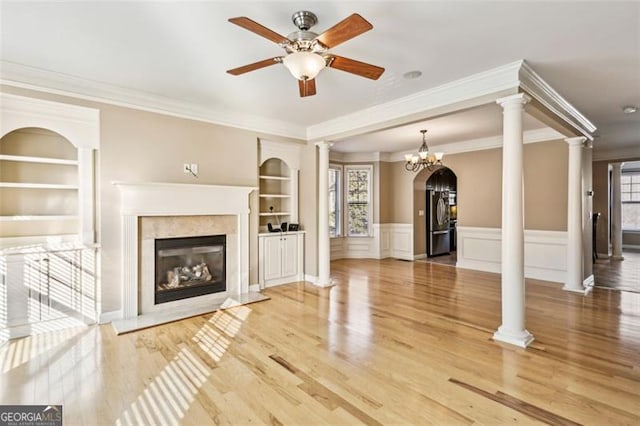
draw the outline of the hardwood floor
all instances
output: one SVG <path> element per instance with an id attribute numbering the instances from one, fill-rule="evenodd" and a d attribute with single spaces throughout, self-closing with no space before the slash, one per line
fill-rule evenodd
<path id="1" fill-rule="evenodd" d="M 640 294 L 595 289 L 588 298 L 560 290 L 561 285 L 527 280 L 527 327 L 537 339 L 526 351 L 491 341 L 491 335 L 500 323 L 500 276 L 435 264 L 392 260 L 340 260 L 332 263 L 332 275 L 338 285 L 325 290 L 301 283 L 267 289 L 271 300 L 222 311 L 116 337 L 109 325 L 68 330 L 12 341 L 0 350 L 0 403 L 64 404 L 65 424 L 248 424 L 473 424 L 640 424 Z"/>
<path id="2" fill-rule="evenodd" d="M 597 259 L 593 267 L 593 271 L 595 280 L 595 285 L 599 287 L 604 287 L 618 290 L 629 291 L 640 293 L 640 250 L 628 249 L 624 249 L 623 254 L 624 260 L 602 259 Z"/>

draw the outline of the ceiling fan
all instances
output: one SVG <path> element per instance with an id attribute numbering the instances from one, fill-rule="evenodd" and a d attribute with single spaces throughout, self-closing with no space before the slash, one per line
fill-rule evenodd
<path id="1" fill-rule="evenodd" d="M 255 33 L 277 44 L 286 50 L 287 55 L 274 57 L 226 71 L 230 74 L 238 75 L 276 64 L 282 63 L 298 81 L 299 91 L 301 97 L 311 96 L 316 94 L 315 78 L 321 70 L 327 67 L 336 69 L 374 80 L 378 79 L 384 73 L 384 68 L 329 53 L 328 50 L 365 32 L 370 30 L 374 27 L 358 14 L 352 14 L 320 35 L 308 30 L 317 23 L 316 15 L 308 11 L 298 11 L 292 15 L 292 20 L 299 30 L 292 33 L 285 37 L 246 17 L 230 18 L 229 22 Z"/>

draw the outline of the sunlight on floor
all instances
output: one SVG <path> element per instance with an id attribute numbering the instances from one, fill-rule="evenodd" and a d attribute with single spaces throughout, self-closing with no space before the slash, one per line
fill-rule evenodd
<path id="1" fill-rule="evenodd" d="M 10 341 L 0 349 L 0 371 L 6 373 L 50 351 L 57 346 L 67 342 L 88 329 L 87 325 L 78 326 L 76 321 L 66 325 L 73 328 L 60 329 L 62 326 L 49 329 L 46 323 L 36 324 L 40 327 L 31 336 Z"/>
<path id="2" fill-rule="evenodd" d="M 200 389 L 207 380 L 210 373 L 206 365 L 187 348 L 182 348 L 178 353 L 151 382 L 131 405 L 120 415 L 115 425 L 158 424 L 178 424 L 189 409 Z M 252 310 L 245 306 L 215 312 L 207 322 L 200 329 L 192 339 L 201 349 L 217 362 L 221 360 L 233 338 L 239 332 L 243 322 L 249 315 Z"/>
<path id="3" fill-rule="evenodd" d="M 121 415 L 116 421 L 116 425 L 159 424 L 178 424 L 188 410 L 200 388 L 205 382 L 210 374 L 205 366 L 187 348 L 183 348 L 172 360 L 154 379 L 130 406 Z"/>

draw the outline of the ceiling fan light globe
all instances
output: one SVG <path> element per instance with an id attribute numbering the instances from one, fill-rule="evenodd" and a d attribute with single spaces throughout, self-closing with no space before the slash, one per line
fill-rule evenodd
<path id="1" fill-rule="evenodd" d="M 295 52 L 288 55 L 283 59 L 283 63 L 295 78 L 299 80 L 307 80 L 314 79 L 318 74 L 326 65 L 325 59 L 321 56 L 315 53 L 309 52 Z"/>

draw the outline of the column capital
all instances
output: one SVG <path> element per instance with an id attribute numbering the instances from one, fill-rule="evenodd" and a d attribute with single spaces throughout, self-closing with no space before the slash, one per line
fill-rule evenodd
<path id="1" fill-rule="evenodd" d="M 497 103 L 504 108 L 508 106 L 517 105 L 522 106 L 530 101 L 531 97 L 524 93 L 519 93 L 512 95 L 508 96 L 497 99 L 496 102 Z"/>
<path id="2" fill-rule="evenodd" d="M 564 139 L 566 143 L 570 145 L 570 146 L 583 145 L 587 138 L 583 136 L 578 136 L 580 137 L 574 137 L 566 138 Z"/>
<path id="3" fill-rule="evenodd" d="M 617 169 L 620 170 L 623 164 L 624 163 L 618 162 L 616 163 L 611 163 L 611 165 L 613 169 Z"/>
<path id="4" fill-rule="evenodd" d="M 315 145 L 319 147 L 321 149 L 326 148 L 324 149 L 329 149 L 333 146 L 333 142 L 325 141 L 318 141 L 320 142 L 315 142 Z"/>

